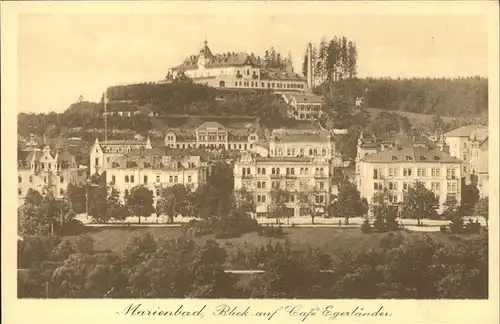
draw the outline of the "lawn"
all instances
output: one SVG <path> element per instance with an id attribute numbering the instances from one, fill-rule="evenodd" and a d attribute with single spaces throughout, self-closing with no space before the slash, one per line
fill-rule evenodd
<path id="1" fill-rule="evenodd" d="M 249 233 L 237 238 L 225 239 L 215 239 L 213 235 L 209 235 L 201 237 L 193 237 L 183 233 L 179 227 L 160 227 L 138 228 L 131 227 L 129 228 L 91 228 L 88 233 L 95 241 L 95 247 L 99 250 L 110 250 L 119 253 L 126 244 L 133 236 L 148 232 L 159 242 L 166 238 L 182 238 L 193 239 L 199 242 L 211 239 L 215 240 L 227 249 L 229 253 L 234 253 L 237 248 L 245 250 L 245 246 L 252 247 L 258 247 L 277 242 L 284 243 L 287 238 L 295 249 L 306 249 L 310 247 L 317 247 L 330 254 L 340 251 L 348 250 L 352 252 L 366 250 L 379 246 L 381 241 L 391 233 L 381 233 L 363 234 L 359 228 L 347 228 L 341 229 L 337 228 L 305 227 L 285 228 L 283 238 L 269 238 L 260 236 L 256 233 Z M 456 244 L 474 237 L 474 235 L 463 235 L 459 236 L 443 234 L 438 232 L 430 233 L 399 231 L 393 234 L 399 236 L 408 241 L 417 241 L 428 237 L 437 242 L 448 244 Z M 67 237 L 74 240 L 74 237 Z"/>

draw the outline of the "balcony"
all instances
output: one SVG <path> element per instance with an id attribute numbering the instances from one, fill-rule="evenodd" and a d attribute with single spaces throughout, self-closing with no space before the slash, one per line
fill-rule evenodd
<path id="1" fill-rule="evenodd" d="M 272 179 L 278 179 L 283 177 L 283 175 L 279 174 L 271 174 L 270 177 Z"/>
<path id="2" fill-rule="evenodd" d="M 242 177 L 244 179 L 248 179 L 253 178 L 256 176 L 252 174 L 243 174 Z"/>
<path id="3" fill-rule="evenodd" d="M 319 174 L 315 174 L 314 177 L 314 178 L 319 179 L 324 179 L 328 178 L 328 175 L 323 173 L 317 173 Z"/>
<path id="4" fill-rule="evenodd" d="M 295 179 L 298 177 L 294 174 L 287 174 L 286 173 L 285 178 L 290 179 Z"/>

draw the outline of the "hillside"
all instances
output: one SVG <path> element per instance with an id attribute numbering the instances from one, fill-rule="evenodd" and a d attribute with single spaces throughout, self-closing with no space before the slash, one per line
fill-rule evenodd
<path id="1" fill-rule="evenodd" d="M 487 120 L 488 112 L 488 80 L 484 78 L 471 77 L 467 78 L 445 79 L 418 78 L 410 79 L 376 79 L 372 78 L 343 80 L 332 84 L 325 84 L 315 89 L 317 93 L 336 96 L 341 95 L 353 105 L 357 97 L 363 97 L 365 107 L 394 111 L 431 115 L 439 115 L 445 117 L 455 117 L 467 119 L 479 117 Z M 411 115 L 404 115 L 410 118 L 416 117 Z"/>
<path id="2" fill-rule="evenodd" d="M 394 113 L 407 118 L 411 125 L 419 129 L 421 129 L 427 132 L 431 132 L 432 120 L 435 115 L 430 115 L 418 113 L 415 113 L 404 111 L 388 111 Z M 450 117 L 441 117 L 445 124 L 449 125 L 448 128 L 455 128 L 454 124 L 455 125 L 461 125 L 477 123 L 487 123 L 488 120 L 487 117 L 472 117 L 468 118 Z M 370 108 L 364 108 L 370 115 L 372 120 L 376 118 L 376 116 L 382 112 L 389 112 L 384 109 Z"/>

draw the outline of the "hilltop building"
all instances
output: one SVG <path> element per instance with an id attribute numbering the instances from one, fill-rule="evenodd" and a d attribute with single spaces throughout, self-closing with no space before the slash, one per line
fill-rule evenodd
<path id="1" fill-rule="evenodd" d="M 87 167 L 78 165 L 74 156 L 67 151 L 51 150 L 49 146 L 45 146 L 42 150 L 33 148 L 27 151 L 20 151 L 18 155 L 18 198 L 23 199 L 30 188 L 44 194 L 51 191 L 56 199 L 62 198 L 66 191 L 69 183 L 77 185 L 81 185 L 85 183 L 87 179 Z"/>
<path id="2" fill-rule="evenodd" d="M 392 140 L 378 140 L 374 138 L 363 138 L 363 132 L 358 141 L 358 150 L 356 160 L 356 184 L 362 197 L 371 202 L 376 192 L 388 189 L 391 196 L 388 202 L 395 204 L 403 201 L 404 193 L 416 180 L 420 181 L 437 196 L 439 203 L 438 211 L 442 211 L 444 202 L 448 196 L 454 196 L 459 204 L 461 199 L 462 161 L 450 155 L 447 151 L 447 146 L 442 143 L 435 145 L 423 136 L 411 135 L 402 135 L 394 136 Z"/>
<path id="3" fill-rule="evenodd" d="M 251 89 L 269 89 L 277 91 L 291 90 L 300 92 L 309 90 L 308 81 L 302 76 L 293 72 L 293 68 L 289 66 L 285 69 L 271 68 L 267 67 L 265 62 L 250 54 L 241 52 L 237 53 L 229 53 L 213 54 L 206 41 L 198 54 L 189 56 L 179 65 L 170 69 L 169 74 L 172 79 L 180 72 L 183 73 L 195 82 L 218 88 Z"/>

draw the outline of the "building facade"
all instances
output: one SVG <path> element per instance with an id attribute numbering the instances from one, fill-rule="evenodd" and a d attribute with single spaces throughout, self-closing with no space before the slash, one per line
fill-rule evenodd
<path id="1" fill-rule="evenodd" d="M 285 205 L 288 210 L 288 216 L 311 216 L 311 207 L 318 213 L 322 214 L 327 212 L 327 207 L 330 202 L 331 194 L 330 161 L 324 156 L 306 157 L 289 156 L 275 157 L 256 157 L 247 154 L 234 164 L 234 184 L 235 190 L 243 189 L 252 193 L 256 206 L 257 216 L 270 215 L 274 201 L 274 194 L 281 191 L 285 198 Z M 305 204 L 302 198 L 305 194 L 311 203 Z"/>
<path id="2" fill-rule="evenodd" d="M 146 141 L 112 140 L 104 142 L 100 142 L 96 137 L 95 143 L 90 150 L 90 174 L 101 174 L 105 171 L 112 157 L 119 157 L 131 152 L 131 151 L 141 149 L 150 150 L 152 147 L 149 137 Z"/>
<path id="3" fill-rule="evenodd" d="M 137 150 L 129 152 L 127 155 L 115 156 L 111 156 L 106 166 L 106 183 L 110 186 L 118 191 L 120 199 L 125 203 L 125 198 L 133 187 L 140 185 L 144 186 L 153 192 L 154 201 L 155 205 L 161 189 L 173 186 L 177 184 L 182 184 L 192 191 L 196 190 L 199 186 L 207 181 L 208 171 L 208 164 L 199 156 L 191 156 L 182 154 L 172 155 L 167 155 L 159 150 L 153 149 L 151 150 Z"/>
<path id="4" fill-rule="evenodd" d="M 243 129 L 226 128 L 219 123 L 210 121 L 202 123 L 199 127 L 192 129 L 188 129 L 174 128 L 168 129 L 165 135 L 165 147 L 184 149 L 191 148 L 196 148 L 210 150 L 235 150 L 243 152 L 247 151 L 257 153 L 263 155 L 267 155 L 267 150 L 264 146 L 260 144 L 265 138 L 258 128 L 250 125 Z"/>
<path id="5" fill-rule="evenodd" d="M 245 53 L 229 53 L 213 54 L 205 40 L 204 45 L 197 55 L 192 55 L 186 58 L 182 64 L 169 70 L 169 77 L 174 78 L 180 71 L 195 82 L 218 88 L 230 88 L 283 90 L 304 91 L 308 90 L 307 80 L 302 76 L 293 72 L 293 68 L 289 67 L 287 69 L 267 68 L 265 62 L 252 55 Z"/>
<path id="6" fill-rule="evenodd" d="M 49 146 L 45 146 L 42 150 L 33 148 L 28 151 L 21 151 L 18 157 L 18 196 L 19 200 L 23 200 L 29 189 L 33 189 L 39 192 L 43 195 L 50 190 L 56 199 L 62 198 L 66 193 L 68 184 L 81 185 L 85 184 L 87 179 L 87 167 L 83 166 L 77 164 L 74 156 L 67 151 L 63 151 L 51 150 Z"/>
<path id="7" fill-rule="evenodd" d="M 451 155 L 463 161 L 462 169 L 462 173 L 466 183 L 477 185 L 478 189 L 484 193 L 488 191 L 484 183 L 488 181 L 488 130 L 487 126 L 478 124 L 461 127 L 444 134 L 445 140 L 449 148 Z"/>
<path id="8" fill-rule="evenodd" d="M 322 109 L 324 102 L 324 97 L 315 95 L 310 93 L 283 93 L 282 95 L 283 99 L 288 106 L 289 104 L 289 109 L 287 113 L 289 117 L 298 120 L 317 120 L 322 113 Z"/>
<path id="9" fill-rule="evenodd" d="M 461 199 L 462 169 L 462 161 L 448 154 L 445 146 L 433 147 L 423 143 L 415 143 L 410 146 L 403 146 L 397 145 L 386 147 L 360 141 L 358 145 L 358 154 L 356 160 L 356 184 L 362 198 L 366 198 L 370 204 L 376 193 L 387 189 L 390 196 L 389 203 L 396 204 L 403 202 L 405 191 L 417 181 L 423 182 L 424 186 L 435 194 L 439 203 L 438 212 L 442 212 L 444 203 L 449 196 L 454 196 L 459 204 Z"/>

